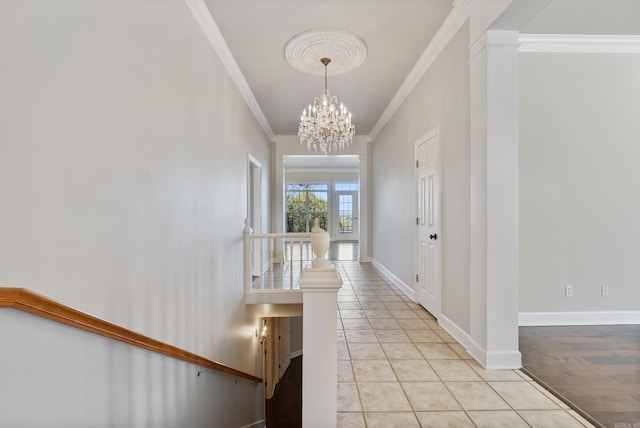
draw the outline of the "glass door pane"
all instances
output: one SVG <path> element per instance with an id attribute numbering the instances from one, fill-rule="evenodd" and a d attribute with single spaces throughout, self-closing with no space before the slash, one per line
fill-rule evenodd
<path id="1" fill-rule="evenodd" d="M 338 228 L 339 228 L 338 232 L 340 235 L 349 234 L 353 234 L 353 194 L 339 194 L 338 197 L 339 221 Z"/>
<path id="2" fill-rule="evenodd" d="M 314 220 L 317 216 L 320 220 L 320 227 L 327 231 L 328 213 L 328 184 L 287 184 L 286 201 L 286 216 L 287 226 L 286 231 L 290 233 L 309 232 L 313 226 Z"/>
<path id="3" fill-rule="evenodd" d="M 334 216 L 337 220 L 336 230 L 334 236 L 336 240 L 350 240 L 357 241 L 359 238 L 358 215 L 358 190 L 353 190 L 349 191 L 345 190 L 337 190 L 335 198 L 337 212 L 334 211 Z"/>

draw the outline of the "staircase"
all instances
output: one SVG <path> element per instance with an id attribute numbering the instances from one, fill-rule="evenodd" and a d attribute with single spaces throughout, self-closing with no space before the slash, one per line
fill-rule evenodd
<path id="1" fill-rule="evenodd" d="M 302 369 L 302 424 L 303 428 L 335 428 L 337 424 L 337 293 L 342 285 L 342 279 L 334 267 L 329 264 L 326 257 L 329 246 L 329 235 L 316 225 L 309 234 L 254 234 L 247 223 L 244 232 L 245 245 L 244 258 L 245 288 L 245 303 L 254 307 L 268 317 L 289 316 L 293 312 L 303 315 L 303 347 L 304 363 Z"/>

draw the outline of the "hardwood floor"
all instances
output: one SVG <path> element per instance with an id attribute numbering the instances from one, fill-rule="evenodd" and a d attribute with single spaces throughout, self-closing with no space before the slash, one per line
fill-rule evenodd
<path id="1" fill-rule="evenodd" d="M 298 428 L 302 426 L 302 355 L 291 360 L 290 364 L 282 378 L 277 385 L 273 397 L 266 401 L 266 428 Z"/>
<path id="2" fill-rule="evenodd" d="M 640 325 L 605 326 L 519 327 L 520 347 L 523 360 L 523 370 L 561 398 L 595 425 L 610 428 L 640 428 Z"/>

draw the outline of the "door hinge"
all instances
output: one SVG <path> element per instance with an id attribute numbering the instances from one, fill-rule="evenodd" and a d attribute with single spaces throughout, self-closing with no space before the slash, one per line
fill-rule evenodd
<path id="1" fill-rule="evenodd" d="M 420 275 L 416 274 L 416 282 L 419 282 L 419 276 Z"/>
<path id="2" fill-rule="evenodd" d="M 420 218 L 416 217 L 416 225 L 419 225 L 419 219 Z"/>
<path id="3" fill-rule="evenodd" d="M 420 161 L 416 160 L 416 168 L 420 167 L 419 166 L 419 162 Z"/>

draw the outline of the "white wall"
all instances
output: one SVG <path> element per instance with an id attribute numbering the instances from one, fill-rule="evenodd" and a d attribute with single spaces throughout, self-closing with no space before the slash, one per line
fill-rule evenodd
<path id="1" fill-rule="evenodd" d="M 640 102 L 640 54 L 576 54 L 520 53 L 520 312 L 636 311 L 640 309 L 639 266 L 638 262 L 640 235 L 638 223 L 640 216 L 640 129 L 637 122 Z M 564 287 L 572 284 L 574 297 L 564 298 Z M 600 286 L 609 285 L 609 297 L 600 297 Z"/>
<path id="2" fill-rule="evenodd" d="M 318 183 L 341 182 L 358 182 L 359 178 L 357 169 L 352 170 L 336 168 L 307 168 L 303 170 L 297 169 L 285 169 L 285 184 L 290 183 Z"/>
<path id="3" fill-rule="evenodd" d="M 291 354 L 298 355 L 302 353 L 302 317 L 291 317 L 291 341 L 290 345 L 291 349 Z"/>
<path id="4" fill-rule="evenodd" d="M 0 337 L 3 343 L 0 370 L 0 396 L 2 412 L 0 428 L 63 427 L 67 428 L 134 427 L 185 427 L 200 428 L 223 427 L 246 427 L 254 420 L 256 409 L 264 407 L 264 393 L 257 393 L 256 383 L 208 370 L 198 373 L 202 369 L 192 364 L 137 348 L 132 346 L 14 310 L 0 310 Z"/>
<path id="5" fill-rule="evenodd" d="M 50 1 L 12 0 L 0 4 L 0 41 L 2 82 L 0 92 L 0 286 L 25 287 L 138 332 L 260 376 L 262 371 L 260 349 L 253 333 L 261 321 L 244 307 L 242 281 L 242 231 L 246 215 L 247 153 L 263 164 L 265 201 L 269 200 L 270 144 L 183 1 L 177 0 Z M 202 411 L 215 426 L 239 426 L 263 419 L 262 386 L 256 385 L 238 415 L 216 412 L 214 403 L 233 393 L 233 386 L 224 382 L 212 384 L 198 400 L 183 402 L 168 400 L 159 409 L 153 400 L 141 408 L 111 406 L 106 400 L 96 412 L 95 425 L 107 425 L 116 410 L 140 426 L 153 425 L 159 411 L 179 415 L 180 426 L 197 426 Z M 0 382 L 3 421 L 29 423 L 28 417 L 44 403 L 26 402 L 11 391 L 22 388 L 39 389 L 48 378 L 37 375 L 32 364 L 18 361 L 11 369 L 24 374 L 15 383 Z M 77 393 L 77 385 L 63 381 L 75 368 L 71 361 L 55 368 L 64 374 L 58 386 L 61 401 L 59 426 L 73 426 L 76 409 L 88 406 L 91 397 Z M 156 389 L 156 367 L 147 369 L 143 363 L 135 374 L 137 386 Z M 104 345 L 116 368 L 125 367 L 131 351 L 115 351 Z M 166 363 L 166 376 L 188 384 L 178 363 Z M 26 327 L 3 331 L 2 344 L 28 332 Z M 141 393 L 122 387 L 117 398 L 123 403 Z M 16 355 L 28 354 L 30 348 L 26 347 Z M 45 327 L 58 337 L 56 327 Z M 97 382 L 96 388 L 113 386 Z"/>
<path id="6" fill-rule="evenodd" d="M 469 113 L 468 24 L 464 24 L 394 115 L 372 143 L 372 220 L 373 258 L 396 276 L 410 288 L 414 288 L 416 269 L 414 260 L 415 222 L 415 141 L 439 126 L 442 164 L 441 176 L 442 238 L 442 284 L 443 288 L 442 313 L 461 328 L 469 332 L 469 209 Z"/>

